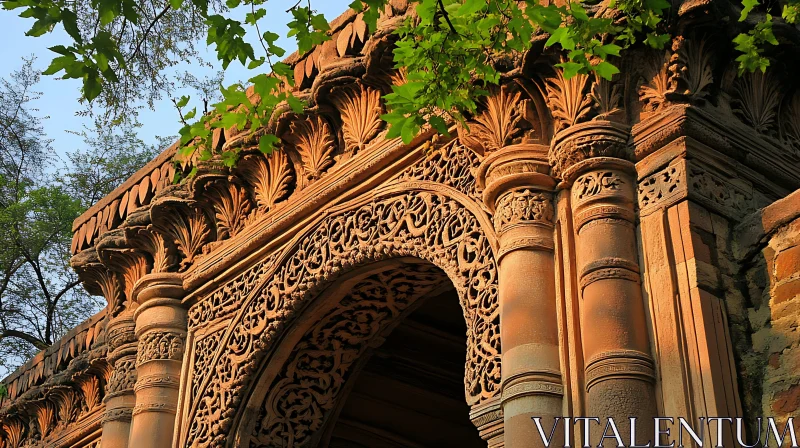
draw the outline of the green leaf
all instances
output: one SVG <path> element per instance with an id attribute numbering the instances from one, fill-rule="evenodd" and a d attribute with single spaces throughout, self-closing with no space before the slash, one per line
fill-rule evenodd
<path id="1" fill-rule="evenodd" d="M 619 73 L 619 69 L 612 64 L 606 61 L 603 61 L 593 67 L 594 71 L 603 78 L 607 80 L 611 80 L 614 74 Z"/>
<path id="2" fill-rule="evenodd" d="M 176 105 L 178 108 L 182 108 L 186 106 L 188 103 L 190 99 L 190 97 L 185 95 L 183 96 L 182 96 L 176 104 Z"/>
<path id="3" fill-rule="evenodd" d="M 444 119 L 438 116 L 433 116 L 428 120 L 432 127 L 445 136 L 449 136 L 449 130 L 447 124 Z"/>
<path id="4" fill-rule="evenodd" d="M 564 78 L 569 79 L 575 76 L 583 67 L 583 65 L 578 63 L 568 61 L 563 63 L 555 64 L 563 69 L 563 74 Z"/>
<path id="5" fill-rule="evenodd" d="M 484 0 L 466 0 L 456 11 L 453 15 L 453 17 L 463 17 L 472 15 L 484 8 L 488 3 Z"/>
<path id="6" fill-rule="evenodd" d="M 266 134 L 261 136 L 259 140 L 259 149 L 263 154 L 268 155 L 274 151 L 275 145 L 279 143 L 280 139 L 274 135 L 270 134 Z"/>
<path id="7" fill-rule="evenodd" d="M 753 9 L 760 4 L 758 0 L 742 0 L 743 10 L 742 8 L 741 14 L 739 20 L 741 22 L 745 20 Z"/>
<path id="8" fill-rule="evenodd" d="M 178 10 L 181 8 L 183 1 L 184 0 L 169 0 L 170 5 L 172 9 L 177 10 Z"/>

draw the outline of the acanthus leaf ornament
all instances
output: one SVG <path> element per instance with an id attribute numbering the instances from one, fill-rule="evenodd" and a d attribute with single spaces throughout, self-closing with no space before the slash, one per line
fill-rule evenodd
<path id="1" fill-rule="evenodd" d="M 245 189 L 240 186 L 236 183 L 228 180 L 217 180 L 206 186 L 205 190 L 208 194 L 208 201 L 212 204 L 216 221 L 217 238 L 220 240 L 234 237 L 244 228 L 249 218 L 252 207 L 250 200 Z"/>
<path id="2" fill-rule="evenodd" d="M 382 112 L 381 93 L 374 88 L 358 85 L 343 88 L 333 96 L 333 103 L 340 113 L 342 121 L 342 132 L 345 144 L 345 153 L 351 154 L 363 150 L 369 142 L 375 138 L 384 126 L 384 122 L 380 117 Z"/>
<path id="3" fill-rule="evenodd" d="M 262 214 L 272 209 L 275 205 L 289 196 L 292 184 L 295 178 L 289 159 L 283 151 L 275 151 L 268 156 L 256 155 L 248 155 L 243 158 L 238 167 L 242 175 L 252 187 L 258 209 Z"/>
<path id="4" fill-rule="evenodd" d="M 556 132 L 566 129 L 588 118 L 592 110 L 592 99 L 585 93 L 589 82 L 589 75 L 579 73 L 568 79 L 564 78 L 563 70 L 555 69 L 555 75 L 547 80 L 545 84 L 548 101 L 554 121 L 554 127 Z"/>
<path id="5" fill-rule="evenodd" d="M 513 87 L 505 85 L 483 100 L 481 106 L 482 111 L 476 115 L 468 122 L 467 127 L 459 126 L 459 137 L 462 143 L 481 157 L 485 156 L 515 142 L 524 132 L 522 124 L 527 114 L 527 109 L 530 105 L 530 100 L 523 100 L 521 92 Z"/>
<path id="6" fill-rule="evenodd" d="M 294 146 L 300 158 L 303 174 L 306 181 L 311 181 L 319 179 L 325 171 L 334 164 L 333 153 L 336 148 L 336 143 L 330 127 L 324 118 L 320 116 L 292 122 L 289 133 L 284 138 Z"/>
<path id="7" fill-rule="evenodd" d="M 736 96 L 733 105 L 733 113 L 758 133 L 771 135 L 776 133 L 778 122 L 778 110 L 781 101 L 780 84 L 769 74 L 765 74 L 758 71 L 745 75 L 737 80 L 734 89 Z"/>

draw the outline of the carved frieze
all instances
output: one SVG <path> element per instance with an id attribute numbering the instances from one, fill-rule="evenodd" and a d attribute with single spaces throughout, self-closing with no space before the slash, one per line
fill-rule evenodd
<path id="1" fill-rule="evenodd" d="M 139 343 L 137 353 L 136 366 L 154 360 L 181 360 L 184 353 L 185 335 L 176 332 L 162 331 L 153 331 L 143 334 L 139 339 Z"/>
<path id="2" fill-rule="evenodd" d="M 684 159 L 678 159 L 666 167 L 644 178 L 639 182 L 638 191 L 638 199 L 641 215 L 647 215 L 656 210 L 667 207 L 682 199 L 689 198 L 724 216 L 737 220 L 741 219 L 758 208 L 753 194 L 752 187 L 747 187 L 744 183 L 730 180 L 710 167 L 705 166 L 696 161 L 688 161 Z"/>
<path id="3" fill-rule="evenodd" d="M 502 232 L 513 226 L 523 224 L 536 224 L 549 226 L 553 226 L 554 210 L 551 194 L 529 189 L 517 189 L 508 192 L 500 197 L 497 202 L 494 223 L 498 233 Z"/>

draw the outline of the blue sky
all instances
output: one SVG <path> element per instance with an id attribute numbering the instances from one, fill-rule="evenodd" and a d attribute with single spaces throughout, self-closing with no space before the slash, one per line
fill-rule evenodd
<path id="1" fill-rule="evenodd" d="M 48 116 L 44 124 L 48 137 L 54 140 L 53 145 L 57 152 L 62 155 L 79 148 L 83 140 L 68 131 L 80 131 L 83 124 L 91 125 L 91 119 L 75 115 L 82 107 L 77 101 L 81 84 L 80 80 L 62 80 L 49 76 L 43 76 L 38 88 L 43 96 L 35 103 L 41 115 Z M 47 48 L 68 42 L 66 34 L 60 26 L 52 33 L 37 38 L 24 36 L 32 24 L 32 20 L 18 17 L 18 12 L 0 10 L 0 56 L 4 63 L 0 68 L 0 76 L 5 77 L 22 65 L 22 57 L 37 56 L 36 69 L 45 70 L 54 54 Z M 139 113 L 139 120 L 143 125 L 139 131 L 140 138 L 146 142 L 155 142 L 155 136 L 165 136 L 176 135 L 180 125 L 177 114 L 169 98 L 165 97 L 152 110 L 146 107 Z M 285 37 L 287 32 L 286 23 L 291 19 L 287 11 L 297 0 L 270 0 L 266 5 L 268 13 L 260 24 L 262 32 L 268 29 Z M 311 3 L 313 7 L 330 21 L 345 11 L 351 0 L 318 0 Z M 263 67 L 250 72 L 235 61 L 228 68 L 225 74 L 225 85 L 240 80 L 245 81 L 261 71 Z M 216 70 L 184 64 L 175 67 L 175 73 L 190 71 L 197 77 L 214 74 Z M 293 40 L 284 37 L 279 44 L 286 49 L 288 54 L 296 49 Z M 212 46 L 203 57 L 206 61 L 217 62 Z M 243 21 L 245 11 L 237 8 L 231 14 Z M 187 92 L 176 92 L 178 96 Z"/>

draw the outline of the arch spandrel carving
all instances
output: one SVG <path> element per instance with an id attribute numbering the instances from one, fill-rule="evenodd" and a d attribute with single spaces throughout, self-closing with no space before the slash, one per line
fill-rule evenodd
<path id="1" fill-rule="evenodd" d="M 188 407 L 184 444 L 222 446 L 228 438 L 238 408 L 255 379 L 253 374 L 280 336 L 316 294 L 332 281 L 356 267 L 371 262 L 400 257 L 412 257 L 428 261 L 446 273 L 459 293 L 467 324 L 468 350 L 465 379 L 465 392 L 470 405 L 493 398 L 499 389 L 500 371 L 499 320 L 497 306 L 496 264 L 494 260 L 493 233 L 479 207 L 469 207 L 438 191 L 413 191 L 416 187 L 406 184 L 404 188 L 395 184 L 393 193 L 353 203 L 316 223 L 310 232 L 298 239 L 276 260 L 271 273 L 259 274 L 265 281 L 251 291 L 244 291 L 235 316 L 224 331 L 211 367 L 195 365 L 193 375 L 209 375 L 192 387 L 206 393 L 192 399 Z"/>

